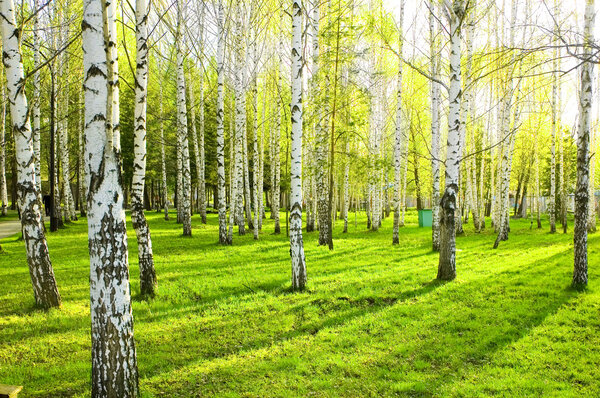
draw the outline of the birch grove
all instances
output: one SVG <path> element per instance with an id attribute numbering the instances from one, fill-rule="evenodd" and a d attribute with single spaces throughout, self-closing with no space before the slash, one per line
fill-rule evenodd
<path id="1" fill-rule="evenodd" d="M 498 260 L 497 272 L 507 272 L 505 261 L 521 261 L 523 248 L 563 247 L 558 255 L 573 255 L 572 286 L 579 289 L 592 284 L 598 217 L 598 149 L 600 122 L 599 48 L 595 27 L 598 4 L 593 0 L 536 2 L 531 0 L 420 0 L 416 1 L 294 0 L 287 2 L 177 0 L 170 2 L 85 0 L 81 3 L 0 0 L 3 63 L 0 67 L 2 100 L 0 135 L 0 227 L 3 255 L 14 256 L 14 242 L 25 241 L 23 263 L 5 265 L 11 278 L 23 278 L 18 268 L 27 266 L 34 294 L 30 304 L 52 312 L 35 313 L 51 322 L 75 310 L 63 287 L 80 274 L 68 255 L 84 250 L 76 231 L 86 227 L 90 270 L 83 275 L 90 288 L 91 397 L 137 397 L 164 387 L 151 373 L 139 375 L 133 317 L 140 320 L 140 359 L 148 359 L 149 321 L 162 317 L 162 302 L 186 303 L 189 298 L 199 302 L 188 318 L 215 315 L 203 307 L 233 292 L 242 300 L 260 300 L 264 292 L 296 292 L 281 299 L 295 301 L 323 291 L 323 280 L 331 273 L 351 272 L 370 276 L 355 281 L 336 276 L 332 289 L 353 284 L 365 292 L 365 302 L 374 309 L 400 302 L 406 291 L 385 291 L 386 297 L 368 294 L 371 282 L 410 272 L 426 275 L 437 260 L 437 280 L 446 282 L 475 276 L 487 269 L 472 259 L 486 253 Z M 340 294 L 338 304 L 355 306 L 359 299 Z M 180 285 L 175 267 L 190 267 Z M 137 246 L 128 246 L 127 222 L 136 239 Z M 263 259 L 268 279 L 253 271 Z M 390 269 L 390 275 L 375 274 L 381 263 Z M 210 287 L 216 274 L 227 286 Z M 212 336 L 205 327 L 195 327 L 200 336 Z M 308 280 L 307 263 L 314 260 L 315 269 Z M 362 251 L 359 239 L 368 241 L 369 251 Z M 135 267 L 130 280 L 130 253 Z M 247 340 L 231 346 L 246 347 Z"/>

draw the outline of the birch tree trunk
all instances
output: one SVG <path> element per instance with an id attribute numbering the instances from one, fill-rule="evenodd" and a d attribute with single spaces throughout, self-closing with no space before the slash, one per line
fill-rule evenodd
<path id="1" fill-rule="evenodd" d="M 588 217 L 589 185 L 590 181 L 589 158 L 592 98 L 592 80 L 593 64 L 589 59 L 591 55 L 591 47 L 593 40 L 593 30 L 595 15 L 594 0 L 587 0 L 584 18 L 584 60 L 581 66 L 581 85 L 579 99 L 579 121 L 577 139 L 577 179 L 575 192 L 574 253 L 574 269 L 572 285 L 576 287 L 586 286 L 588 281 L 587 240 Z"/>
<path id="2" fill-rule="evenodd" d="M 199 200 L 199 188 L 201 184 L 200 157 L 196 120 L 196 107 L 195 94 L 194 81 L 191 72 L 191 64 L 188 68 L 188 93 L 190 114 L 191 138 L 194 155 L 194 159 L 196 166 L 196 189 L 195 193 L 196 199 L 196 203 L 195 210 L 199 212 L 200 207 Z"/>
<path id="3" fill-rule="evenodd" d="M 111 90 L 115 87 L 106 78 L 111 75 L 107 59 L 108 25 L 115 25 L 114 15 L 108 20 L 107 5 L 101 0 L 84 0 L 82 31 L 85 98 L 86 184 L 89 188 L 88 203 L 88 232 L 90 259 L 90 279 L 92 358 L 92 397 L 138 397 L 138 377 L 129 281 L 126 226 L 121 181 L 121 172 L 117 158 L 117 151 L 110 142 L 113 135 L 113 126 L 119 122 L 113 119 Z"/>
<path id="4" fill-rule="evenodd" d="M 74 203 L 74 199 L 71 188 L 70 179 L 69 132 L 69 101 L 70 103 L 69 84 L 70 77 L 68 51 L 64 51 L 62 55 L 62 62 L 61 69 L 63 73 L 62 106 L 62 110 L 60 134 L 60 153 L 62 177 L 63 193 L 65 205 L 64 217 L 65 223 L 77 219 Z M 69 40 L 69 30 L 68 26 L 69 12 L 68 2 L 63 11 L 62 18 L 66 33 L 61 47 L 65 45 Z"/>
<path id="5" fill-rule="evenodd" d="M 224 12 L 222 0 L 218 1 L 218 17 L 217 24 L 218 32 L 216 61 L 217 59 L 217 104 L 216 108 L 217 118 L 217 190 L 219 221 L 219 242 L 222 244 L 228 244 L 227 231 L 226 206 L 225 177 L 225 167 L 224 148 L 225 144 L 224 137 L 224 43 L 225 39 L 224 24 Z"/>
<path id="6" fill-rule="evenodd" d="M 592 128 L 590 131 L 590 151 L 589 149 L 590 156 L 589 169 L 590 167 L 589 176 L 589 194 L 588 217 L 588 232 L 591 233 L 596 232 L 596 212 L 595 189 L 595 168 L 596 158 L 591 155 L 596 153 L 596 141 L 597 133 Z"/>
<path id="7" fill-rule="evenodd" d="M 163 88 L 162 77 L 159 80 L 159 118 L 160 116 L 159 125 L 160 134 L 161 156 L 161 177 L 163 196 L 163 201 L 164 217 L 165 221 L 169 221 L 169 201 L 167 180 L 166 167 L 165 143 L 164 134 L 164 119 L 163 96 Z M 159 68 L 160 71 L 160 65 Z"/>
<path id="8" fill-rule="evenodd" d="M 460 119 L 461 85 L 461 53 L 460 26 L 465 15 L 464 0 L 454 0 L 451 6 L 447 5 L 450 27 L 450 74 L 448 124 L 445 188 L 441 201 L 440 246 L 440 253 L 437 278 L 443 280 L 453 280 L 456 276 L 456 253 L 455 240 L 456 236 L 455 223 L 455 211 L 460 169 L 461 150 L 460 145 Z"/>
<path id="9" fill-rule="evenodd" d="M 235 201 L 235 216 L 238 226 L 238 235 L 245 235 L 245 221 L 244 217 L 245 203 L 244 203 L 246 187 L 245 178 L 245 147 L 247 143 L 245 139 L 246 121 L 247 116 L 246 111 L 245 70 L 245 60 L 243 48 L 244 20 L 241 16 L 242 12 L 240 5 L 236 9 L 237 16 L 236 21 L 237 28 L 235 34 L 235 82 L 234 94 L 235 108 L 235 156 L 234 160 L 235 166 L 234 180 L 236 196 Z"/>
<path id="10" fill-rule="evenodd" d="M 182 168 L 181 179 L 181 197 L 178 196 L 178 208 L 181 207 L 181 212 L 184 236 L 191 236 L 192 232 L 191 225 L 191 181 L 188 138 L 188 122 L 187 118 L 185 80 L 184 67 L 184 60 L 181 45 L 181 33 L 182 15 L 181 5 L 178 1 L 178 24 L 175 44 L 176 46 L 177 70 L 177 88 L 178 140 L 181 157 L 181 164 Z"/>
<path id="11" fill-rule="evenodd" d="M 40 95 L 41 85 L 40 72 L 38 68 L 40 64 L 40 47 L 39 24 L 39 18 L 37 12 L 34 16 L 33 43 L 33 50 L 34 66 L 35 70 L 33 78 L 33 83 L 32 114 L 32 121 L 33 147 L 35 159 L 36 182 L 36 186 L 38 193 L 38 200 L 42 203 L 41 167 L 41 140 L 40 117 Z M 38 10 L 38 0 L 33 1 L 34 10 Z M 3 85 L 2 89 L 3 91 L 3 98 L 5 98 Z M 3 120 L 3 130 L 4 128 L 4 118 Z"/>
<path id="12" fill-rule="evenodd" d="M 313 64 L 316 69 L 314 73 L 314 81 L 315 97 L 313 100 L 318 104 L 316 113 L 315 128 L 315 155 L 317 199 L 317 221 L 319 232 L 319 245 L 329 245 L 331 231 L 329 229 L 330 223 L 328 220 L 329 214 L 328 191 L 329 193 L 328 178 L 328 161 L 327 150 L 329 146 L 328 124 L 329 102 L 328 90 L 329 84 L 328 76 L 325 76 L 325 82 L 321 88 L 319 84 L 319 78 L 321 74 L 322 61 L 319 46 L 319 32 L 320 6 L 318 0 L 314 6 L 313 15 L 313 36 L 316 40 L 313 44 Z"/>
<path id="13" fill-rule="evenodd" d="M 272 158 L 271 162 L 272 172 L 272 190 L 271 211 L 274 222 L 274 234 L 280 234 L 280 218 L 279 214 L 280 210 L 280 175 L 281 171 L 280 156 L 281 113 L 282 103 L 280 94 L 282 75 L 281 65 L 282 61 L 281 59 L 283 48 L 283 44 L 280 40 L 280 44 L 278 54 L 279 60 L 278 67 L 277 88 L 276 92 L 277 98 L 275 102 L 275 125 L 272 137 Z M 280 34 L 283 35 L 282 31 Z"/>
<path id="14" fill-rule="evenodd" d="M 432 183 L 432 247 L 433 251 L 440 251 L 440 149 L 440 84 L 431 79 L 430 84 L 431 108 L 431 129 Z M 437 36 L 440 30 L 436 28 L 436 19 L 434 14 L 437 9 L 435 0 L 430 0 L 429 5 L 430 9 L 429 16 L 430 44 L 430 73 L 436 79 L 440 80 L 440 57 L 438 53 L 439 49 Z"/>
<path id="15" fill-rule="evenodd" d="M 198 109 L 199 113 L 198 118 L 199 128 L 198 130 L 199 162 L 196 166 L 198 169 L 198 190 L 199 210 L 202 224 L 206 224 L 207 220 L 206 210 L 207 204 L 205 177 L 205 132 L 204 109 L 205 104 L 204 95 L 204 39 L 204 26 L 205 16 L 204 3 L 201 4 L 200 31 L 199 43 L 200 49 L 200 57 L 199 61 L 200 65 L 200 72 L 199 83 L 200 87 L 199 94 L 199 102 Z"/>
<path id="16" fill-rule="evenodd" d="M 302 44 L 302 3 L 298 0 L 294 0 L 292 4 L 292 37 L 291 70 L 291 124 L 292 128 L 291 141 L 291 192 L 290 232 L 290 251 L 292 267 L 292 290 L 303 290 L 306 284 L 307 276 L 302 234 L 302 136 L 303 132 L 302 119 Z"/>
<path id="17" fill-rule="evenodd" d="M 348 211 L 350 203 L 349 188 L 349 180 L 350 166 L 349 155 L 350 147 L 349 140 L 346 140 L 345 148 L 346 156 L 344 163 L 344 181 L 343 210 L 344 226 L 343 233 L 348 233 Z"/>
<path id="18" fill-rule="evenodd" d="M 557 104 L 558 90 L 558 83 L 557 85 L 559 64 L 557 47 L 553 50 L 552 73 L 551 113 L 552 120 L 551 131 L 551 146 L 550 153 L 551 157 L 550 172 L 550 194 L 548 210 L 549 215 L 550 233 L 556 233 L 556 177 L 556 146 L 557 128 L 559 128 Z M 554 12 L 558 18 L 559 7 L 557 7 L 555 2 Z"/>
<path id="19" fill-rule="evenodd" d="M 254 209 L 253 230 L 253 235 L 255 240 L 258 240 L 259 236 L 259 222 L 260 216 L 259 197 L 259 172 L 260 168 L 259 163 L 258 128 L 258 86 L 257 82 L 258 64 L 257 44 L 256 41 L 258 37 L 256 30 L 253 30 L 252 45 L 252 64 L 253 68 L 251 76 L 252 94 L 252 114 L 253 124 L 252 128 L 253 132 L 252 140 L 253 156 L 253 182 L 252 189 Z M 253 5 L 251 16 L 251 22 L 255 14 Z"/>
<path id="20" fill-rule="evenodd" d="M 7 216 L 8 200 L 6 173 L 6 138 L 5 134 L 6 116 L 6 101 L 2 100 L 2 108 L 0 132 L 0 203 L 1 201 L 0 216 Z M 4 70 L 3 63 L 0 61 L 0 80 L 4 83 Z M 5 84 L 0 84 L 0 89 L 3 100 L 6 98 Z M 35 189 L 38 189 L 37 185 Z"/>
<path id="21" fill-rule="evenodd" d="M 399 59 L 397 82 L 396 127 L 395 125 L 394 158 L 394 208 L 393 231 L 393 244 L 399 244 L 399 233 L 401 206 L 401 183 L 402 151 L 403 143 L 402 139 L 403 135 L 402 99 L 402 72 L 403 60 Z M 400 34 L 399 43 L 399 53 L 402 57 L 403 45 L 403 29 L 404 7 L 404 0 L 400 2 L 399 30 Z M 435 116 L 432 112 L 432 121 Z"/>
<path id="22" fill-rule="evenodd" d="M 57 307 L 61 306 L 61 298 L 58 291 L 50 258 L 43 227 L 41 209 L 37 190 L 34 164 L 35 160 L 32 132 L 29 120 L 27 99 L 25 95 L 24 82 L 24 72 L 19 44 L 20 37 L 15 20 L 15 12 L 13 0 L 1 0 L 0 9 L 3 49 L 3 61 L 5 68 L 7 87 L 7 99 L 10 105 L 11 119 L 15 143 L 17 171 L 17 189 L 21 219 L 21 226 L 26 248 L 27 259 L 33 288 L 36 305 L 44 308 Z"/>
<path id="23" fill-rule="evenodd" d="M 498 174 L 499 194 L 499 212 L 497 229 L 498 235 L 494 245 L 494 249 L 498 247 L 500 241 L 507 241 L 510 225 L 510 211 L 509 207 L 510 181 L 512 162 L 512 156 L 515 140 L 516 130 L 511 130 L 511 108 L 513 104 L 513 96 L 514 92 L 513 79 L 512 75 L 514 71 L 516 58 L 514 49 L 515 45 L 516 16 L 517 12 L 517 0 L 512 0 L 511 23 L 511 27 L 509 36 L 510 48 L 513 49 L 510 61 L 510 69 L 506 73 L 506 81 L 503 82 L 504 90 L 502 104 L 502 111 L 501 132 L 502 138 L 500 167 L 501 173 Z M 515 115 L 518 114 L 518 107 L 515 107 Z M 514 122 L 515 127 L 517 119 L 515 117 Z"/>
<path id="24" fill-rule="evenodd" d="M 147 0 L 136 0 L 135 16 L 136 20 L 136 46 L 137 50 L 136 59 L 135 94 L 134 127 L 134 147 L 133 174 L 131 196 L 131 214 L 132 224 L 137 236 L 138 248 L 138 256 L 140 272 L 140 291 L 142 295 L 154 296 L 157 280 L 154 265 L 150 230 L 144 214 L 144 194 L 146 167 L 146 120 L 148 73 L 148 48 L 147 43 L 148 39 L 147 18 L 148 20 Z"/>
<path id="25" fill-rule="evenodd" d="M 85 181 L 85 138 L 83 134 L 84 109 L 83 92 L 83 85 L 78 91 L 79 122 L 78 129 L 78 167 L 79 189 L 78 195 L 79 195 L 80 216 L 85 217 L 87 213 L 87 187 Z"/>

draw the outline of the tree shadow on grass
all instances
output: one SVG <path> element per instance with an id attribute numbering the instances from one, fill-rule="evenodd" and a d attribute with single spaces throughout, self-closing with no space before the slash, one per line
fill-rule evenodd
<path id="1" fill-rule="evenodd" d="M 175 380 L 168 376 L 169 369 L 159 372 L 149 371 L 149 378 L 163 372 L 173 383 L 185 389 L 196 368 L 203 368 L 202 376 L 210 379 L 213 386 L 223 391 L 244 391 L 250 394 L 267 386 L 260 383 L 280 385 L 287 378 L 286 367 L 278 367 L 277 363 L 287 360 L 276 354 L 281 350 L 271 350 L 266 354 L 256 355 L 251 353 L 275 341 L 277 345 L 284 343 L 291 355 L 301 355 L 303 363 L 311 364 L 309 373 L 303 373 L 309 388 L 319 390 L 319 385 L 310 385 L 312 372 L 351 386 L 348 390 L 356 393 L 377 391 L 382 394 L 389 391 L 386 377 L 372 372 L 386 370 L 401 372 L 404 376 L 402 389 L 397 394 L 435 395 L 443 390 L 443 386 L 460 378 L 466 368 L 482 366 L 500 349 L 519 340 L 572 299 L 577 294 L 552 278 L 553 261 L 564 256 L 567 251 L 527 264 L 513 264 L 489 276 L 478 277 L 465 283 L 460 281 L 446 283 L 434 280 L 424 283 L 422 287 L 404 292 L 397 297 L 388 296 L 355 298 L 345 296 L 313 298 L 295 305 L 276 316 L 283 319 L 291 319 L 295 328 L 280 331 L 273 339 L 248 339 L 235 349 L 224 350 L 224 356 L 235 356 L 235 361 L 221 360 L 208 365 L 213 360 L 210 354 L 197 361 L 183 361 L 172 365 L 178 369 Z M 236 380 L 247 380 L 242 384 L 227 384 L 228 377 L 224 374 L 236 374 Z M 311 306 L 317 311 L 325 311 L 325 315 L 317 319 L 309 318 Z M 441 286 L 447 286 L 443 293 L 439 291 L 433 296 L 426 296 Z M 356 369 L 356 365 L 365 362 L 374 366 Z M 320 337 L 323 329 L 337 330 Z M 226 326 L 219 333 L 226 333 L 231 328 Z M 270 376 L 264 380 L 267 365 Z M 379 313 L 374 324 L 373 313 Z M 258 384 L 247 385 L 251 379 Z M 349 355 L 353 361 L 344 361 Z M 310 335 L 309 341 L 301 338 Z M 353 341 L 353 336 L 363 336 Z M 390 347 L 391 340 L 397 343 Z"/>

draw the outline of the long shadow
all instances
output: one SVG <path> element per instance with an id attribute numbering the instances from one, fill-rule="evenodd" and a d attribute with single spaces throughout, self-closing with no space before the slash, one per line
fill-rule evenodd
<path id="1" fill-rule="evenodd" d="M 322 329 L 339 327 L 358 318 L 381 311 L 396 304 L 427 294 L 440 287 L 445 285 L 444 281 L 432 280 L 422 283 L 422 287 L 406 291 L 396 296 L 355 298 L 344 296 L 340 296 L 332 298 L 318 298 L 310 299 L 310 293 L 300 293 L 306 300 L 289 308 L 279 316 L 294 316 L 300 323 L 294 323 L 291 330 L 282 330 L 275 334 L 263 335 L 256 337 L 249 337 L 244 341 L 236 341 L 235 345 L 218 352 L 205 352 L 200 361 L 206 361 L 241 354 L 248 351 L 259 350 L 275 343 L 280 344 L 309 335 L 316 336 Z M 186 366 L 193 362 L 198 362 L 198 357 L 193 360 L 183 360 L 176 363 L 172 361 L 169 365 L 159 364 L 153 368 L 143 369 L 144 375 L 149 378 Z M 310 307 L 317 307 L 322 315 L 322 318 L 314 322 L 301 322 L 302 315 Z M 210 329 L 211 335 L 217 340 L 220 336 L 231 335 L 232 327 L 228 322 L 219 325 L 219 329 Z M 143 339 L 138 339 L 138 355 L 145 355 Z M 256 324 L 261 324 L 262 319 L 253 319 Z M 185 317 L 187 312 L 180 312 L 179 316 Z M 273 314 L 264 314 L 263 317 L 270 318 Z M 178 331 L 185 335 L 187 331 Z M 207 345 L 213 345 L 208 340 Z M 333 312 L 333 316 L 327 315 Z M 156 355 L 151 353 L 147 355 Z"/>
<path id="2" fill-rule="evenodd" d="M 477 368 L 487 363 L 496 352 L 528 335 L 536 327 L 576 296 L 577 292 L 567 287 L 551 286 L 556 293 L 552 295 L 546 292 L 548 288 L 544 283 L 553 268 L 552 261 L 565 256 L 568 250 L 527 265 L 539 268 L 534 271 L 523 272 L 521 264 L 482 280 L 483 284 L 472 284 L 462 285 L 457 288 L 453 304 L 460 303 L 463 311 L 450 310 L 438 314 L 438 322 L 431 325 L 421 325 L 423 330 L 439 330 L 442 326 L 450 332 L 443 336 L 430 334 L 436 343 L 437 353 L 432 354 L 431 348 L 433 342 L 421 334 L 420 343 L 410 350 L 413 354 L 410 359 L 414 363 L 418 361 L 430 362 L 437 369 L 432 380 L 428 382 L 428 394 L 435 394 L 445 391 L 444 386 L 459 379 L 462 375 L 461 371 L 468 366 Z M 498 292 L 501 287 L 502 299 L 494 301 L 493 299 L 474 301 L 473 297 L 477 294 L 492 297 Z M 537 293 L 524 300 L 519 293 L 527 286 Z M 462 353 L 455 348 L 465 346 L 465 341 L 467 349 Z M 414 379 L 415 384 L 420 382 Z M 505 278 L 511 281 L 501 280 Z"/>
<path id="3" fill-rule="evenodd" d="M 401 359 L 394 355 L 380 360 L 392 367 L 401 360 L 412 364 L 417 361 L 432 362 L 436 371 L 432 380 L 428 383 L 426 395 L 434 394 L 442 385 L 460 377 L 462 366 L 484 363 L 494 352 L 526 335 L 534 327 L 542 323 L 545 318 L 554 313 L 576 293 L 563 288 L 556 295 L 534 294 L 525 301 L 517 294 L 520 288 L 527 283 L 537 292 L 542 286 L 531 276 L 547 276 L 551 260 L 564 256 L 565 251 L 537 261 L 529 266 L 546 265 L 532 273 L 518 271 L 524 265 L 517 265 L 487 277 L 477 278 L 467 283 L 450 282 L 449 289 L 445 291 L 443 300 L 461 304 L 462 312 L 452 305 L 440 305 L 436 297 L 416 302 L 421 308 L 412 307 L 409 315 L 419 336 L 408 340 L 412 346 L 408 349 L 409 357 Z M 385 324 L 388 320 L 390 332 L 386 333 L 382 331 L 375 337 L 389 341 L 391 333 L 405 333 L 407 315 L 400 312 L 402 303 L 413 297 L 430 292 L 443 284 L 435 280 L 420 289 L 403 293 L 397 301 L 388 297 L 380 298 L 378 303 L 367 298 L 358 301 L 347 297 L 311 301 L 298 305 L 287 311 L 298 312 L 310 305 L 327 308 L 334 301 L 348 302 L 349 312 L 308 324 L 297 330 L 284 332 L 280 336 L 284 342 L 309 334 L 318 336 L 322 328 L 345 327 L 351 321 L 375 312 L 389 309 L 380 321 Z M 473 297 L 478 294 L 492 297 L 499 287 L 503 288 L 507 276 L 518 275 L 510 282 L 516 282 L 508 299 L 495 302 L 483 300 L 473 303 Z M 503 321 L 495 328 L 472 328 L 472 316 L 481 313 L 485 316 L 481 325 L 492 324 L 498 320 Z M 311 349 L 312 345 L 302 347 L 304 351 L 314 356 L 336 355 L 336 348 L 327 346 L 328 352 Z M 255 344 L 242 344 L 240 348 L 228 351 L 225 355 L 237 355 L 244 351 L 261 348 Z M 438 311 L 442 309 L 436 318 L 424 322 L 417 314 Z M 534 311 L 524 315 L 512 309 L 517 302 Z M 348 327 L 357 329 L 346 333 L 361 333 L 361 325 Z M 238 361 L 236 366 L 252 368 L 251 364 Z M 201 361 L 212 359 L 208 354 Z M 330 377 L 336 377 L 329 368 Z M 254 361 L 253 356 L 249 356 L 247 360 Z M 366 320 L 364 328 L 370 325 Z M 416 385 L 420 380 L 412 380 Z M 303 360 L 311 361 L 309 356 Z M 218 368 L 210 371 L 216 373 Z"/>

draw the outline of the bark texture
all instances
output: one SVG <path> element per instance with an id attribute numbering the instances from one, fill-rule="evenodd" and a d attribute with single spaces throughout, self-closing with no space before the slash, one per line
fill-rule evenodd
<path id="1" fill-rule="evenodd" d="M 25 243 L 28 263 L 36 304 L 44 308 L 60 306 L 61 301 L 53 271 L 43 227 L 41 209 L 36 185 L 35 156 L 33 148 L 33 139 L 24 84 L 24 72 L 19 44 L 20 32 L 15 22 L 15 8 L 12 0 L 1 0 L 0 5 L 0 15 L 2 32 L 3 54 L 7 86 L 7 97 L 9 104 L 16 152 L 15 157 L 17 168 L 17 190 L 21 219 L 22 232 Z"/>
<path id="2" fill-rule="evenodd" d="M 100 0 L 84 0 L 82 30 L 85 96 L 86 181 L 89 188 L 88 201 L 88 236 L 90 259 L 90 284 L 92 356 L 92 397 L 135 397 L 139 396 L 136 352 L 134 338 L 129 279 L 126 226 L 118 151 L 112 143 L 114 127 L 119 120 L 113 120 L 112 93 L 114 86 L 108 83 L 109 69 L 107 51 L 108 25 L 115 25 L 114 15 L 109 19 L 106 10 L 107 4 Z"/>

